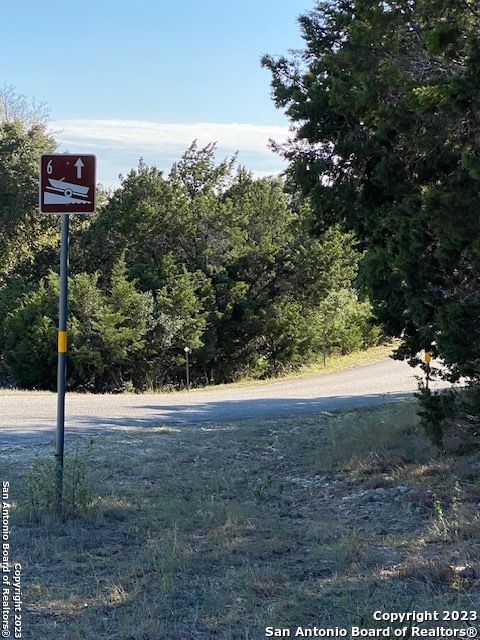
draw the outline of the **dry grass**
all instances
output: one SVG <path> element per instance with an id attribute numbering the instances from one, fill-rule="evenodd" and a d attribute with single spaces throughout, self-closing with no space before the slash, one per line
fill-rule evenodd
<path id="1" fill-rule="evenodd" d="M 239 381 L 232 383 L 215 385 L 217 387 L 225 387 L 260 386 L 273 382 L 271 380 L 282 379 L 290 379 L 307 378 L 313 375 L 325 374 L 379 361 L 391 356 L 394 351 L 399 345 L 399 341 L 395 340 L 391 340 L 374 347 L 344 355 L 337 353 L 333 353 L 326 358 L 325 365 L 322 358 L 300 367 L 296 367 L 292 370 L 285 370 L 276 378 L 256 379 L 245 376 Z M 209 389 L 208 385 L 205 389 Z"/>
<path id="2" fill-rule="evenodd" d="M 344 355 L 334 353 L 328 356 L 324 365 L 323 358 L 303 366 L 284 371 L 276 377 L 260 379 L 243 376 L 241 380 L 233 383 L 217 384 L 216 388 L 228 387 L 261 386 L 279 379 L 295 379 L 309 377 L 313 375 L 326 374 L 378 361 L 390 357 L 399 344 L 399 340 L 392 339 L 376 346 Z M 23 390 L 12 387 L 10 388 L 0 388 L 0 395 L 51 395 L 56 392 L 41 390 Z M 176 394 L 179 390 L 171 386 L 160 389 L 150 388 L 143 395 L 172 392 Z M 195 388 L 195 392 L 208 391 L 212 389 L 211 385 Z M 183 386 L 180 391 L 185 392 Z"/>
<path id="3" fill-rule="evenodd" d="M 86 439 L 69 444 L 68 458 L 77 446 L 84 448 L 92 494 L 88 506 L 75 518 L 61 520 L 43 508 L 33 515 L 26 505 L 25 482 L 33 452 L 13 449 L 2 460 L 2 479 L 9 480 L 16 505 L 11 514 L 12 559 L 23 564 L 23 638 L 50 640 L 126 640 L 261 639 L 270 626 L 295 632 L 296 628 L 359 625 L 376 611 L 476 609 L 480 593 L 479 539 L 480 527 L 478 460 L 473 454 L 458 460 L 437 457 L 417 428 L 413 402 L 372 409 L 276 421 L 248 421 L 179 428 L 136 429 L 97 436 L 89 453 Z M 42 457 L 51 452 L 40 447 Z"/>

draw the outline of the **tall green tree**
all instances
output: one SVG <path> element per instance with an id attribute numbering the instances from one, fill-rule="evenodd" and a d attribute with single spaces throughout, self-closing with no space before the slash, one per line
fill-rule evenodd
<path id="1" fill-rule="evenodd" d="M 43 276 L 51 264 L 52 249 L 57 246 L 59 235 L 55 218 L 40 215 L 38 209 L 38 186 L 39 160 L 41 153 L 52 153 L 56 146 L 54 139 L 47 133 L 46 114 L 45 110 L 29 104 L 24 96 L 19 95 L 10 87 L 4 87 L 0 92 L 0 287 L 6 277 L 15 272 L 21 272 L 28 279 L 38 280 L 36 275 L 43 266 Z"/>
<path id="2" fill-rule="evenodd" d="M 98 273 L 82 273 L 71 276 L 69 284 L 69 300 L 67 374 L 68 388 L 86 391 L 121 391 L 128 387 L 142 388 L 149 363 L 145 353 L 147 333 L 153 325 L 153 302 L 150 294 L 138 291 L 136 283 L 128 278 L 124 261 L 121 257 L 114 266 L 107 290 L 101 289 Z M 24 295 L 4 323 L 5 346 L 4 353 L 6 364 L 17 383 L 26 388 L 56 389 L 56 350 L 59 286 L 59 275 L 52 271 L 31 291 Z"/>
<path id="3" fill-rule="evenodd" d="M 2 322 L 3 345 L 2 352 L 9 373 L 17 384 L 29 389 L 36 388 L 54 390 L 56 378 L 56 324 L 55 319 L 58 318 L 58 295 L 59 291 L 58 278 L 57 274 L 51 273 L 46 279 L 41 280 L 37 288 L 24 294 L 17 302 L 18 303 Z"/>
<path id="4" fill-rule="evenodd" d="M 323 349 L 323 332 L 328 330 L 329 336 L 333 335 L 333 325 L 329 317 L 318 312 L 324 306 L 330 292 L 351 287 L 357 273 L 360 256 L 352 236 L 333 228 L 321 241 L 310 237 L 305 223 L 308 207 L 295 207 L 293 201 L 285 191 L 282 180 L 269 178 L 256 179 L 242 170 L 233 185 L 224 195 L 235 214 L 235 231 L 240 240 L 216 281 L 216 328 L 219 359 L 224 375 L 247 373 L 251 375 L 272 375 L 310 360 Z M 365 345 L 360 341 L 354 348 L 360 348 Z"/>
<path id="5" fill-rule="evenodd" d="M 310 237 L 305 223 L 308 207 L 285 192 L 283 180 L 270 178 L 255 179 L 245 168 L 234 168 L 235 157 L 217 163 L 214 144 L 200 148 L 194 142 L 167 175 L 141 162 L 136 170 L 131 171 L 77 243 L 80 270 L 102 270 L 101 286 L 119 255 L 124 255 L 128 273 L 138 281 L 138 287 L 153 296 L 155 321 L 147 337 L 150 384 L 157 386 L 167 382 L 177 382 L 184 375 L 184 346 L 191 348 L 192 377 L 208 381 L 228 381 L 245 374 L 257 376 L 271 374 L 312 358 L 323 346 L 324 331 L 328 334 L 328 346 L 345 350 L 362 347 L 372 338 L 368 320 L 362 326 L 361 338 L 350 341 L 342 340 L 333 320 L 332 297 L 329 302 L 330 314 L 317 312 L 331 292 L 351 289 L 360 256 L 352 235 L 333 230 L 320 241 Z"/>
<path id="6" fill-rule="evenodd" d="M 44 106 L 29 102 L 26 97 L 18 94 L 13 87 L 5 86 L 0 89 L 0 378 L 7 383 L 8 377 L 3 361 L 3 354 L 5 342 L 4 324 L 9 312 L 15 308 L 23 294 L 37 285 L 40 278 L 47 274 L 52 264 L 59 241 L 59 232 L 56 217 L 41 216 L 38 211 L 38 167 L 40 154 L 54 151 L 56 143 L 46 130 L 48 114 Z"/>
<path id="7" fill-rule="evenodd" d="M 337 222 L 357 234 L 366 253 L 362 263 L 362 277 L 380 318 L 390 333 L 404 338 L 399 355 L 417 363 L 420 350 L 430 348 L 444 360 L 453 379 L 463 375 L 477 380 L 480 376 L 480 25 L 477 5 L 469 0 L 331 0 L 318 2 L 314 10 L 299 19 L 305 46 L 301 53 L 278 57 L 265 56 L 262 63 L 271 71 L 273 97 L 278 107 L 284 109 L 295 129 L 291 140 L 276 149 L 289 160 L 289 178 L 311 201 L 314 214 L 313 227 L 318 235 Z"/>

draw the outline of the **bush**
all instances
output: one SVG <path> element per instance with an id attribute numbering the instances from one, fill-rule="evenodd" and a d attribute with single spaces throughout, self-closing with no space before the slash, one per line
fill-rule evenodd
<path id="1" fill-rule="evenodd" d="M 431 392 L 429 388 L 422 388 L 416 396 L 419 400 L 420 407 L 418 413 L 421 424 L 432 443 L 440 449 L 447 449 L 452 453 L 464 453 L 479 445 L 480 425 L 480 387 L 476 384 L 472 384 L 464 389 Z"/>
<path id="2" fill-rule="evenodd" d="M 88 467 L 87 460 L 91 453 L 92 443 L 83 452 L 77 447 L 70 455 L 65 455 L 63 474 L 62 515 L 74 517 L 84 510 L 91 504 L 93 497 L 92 483 L 88 475 Z M 53 454 L 47 458 L 37 458 L 34 462 L 26 477 L 25 486 L 27 497 L 26 507 L 34 518 L 39 518 L 43 513 L 52 511 L 56 508 L 57 462 Z"/>
<path id="3" fill-rule="evenodd" d="M 123 257 L 115 263 L 107 292 L 99 288 L 99 274 L 79 273 L 69 280 L 69 314 L 68 325 L 69 341 L 67 359 L 67 383 L 69 388 L 85 391 L 122 391 L 144 367 L 145 336 L 152 322 L 153 296 L 136 290 L 136 282 L 128 280 Z M 24 295 L 18 307 L 10 313 L 5 323 L 5 350 L 4 354 L 7 370 L 22 387 L 55 390 L 57 371 L 57 331 L 59 276 L 51 271 L 47 278 L 41 281 L 36 289 Z"/>

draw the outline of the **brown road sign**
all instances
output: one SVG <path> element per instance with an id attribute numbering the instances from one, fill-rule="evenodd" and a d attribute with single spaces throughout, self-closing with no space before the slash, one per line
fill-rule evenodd
<path id="1" fill-rule="evenodd" d="M 91 154 L 43 154 L 40 161 L 40 181 L 39 200 L 41 213 L 93 213 L 95 209 L 96 167 L 96 156 Z"/>

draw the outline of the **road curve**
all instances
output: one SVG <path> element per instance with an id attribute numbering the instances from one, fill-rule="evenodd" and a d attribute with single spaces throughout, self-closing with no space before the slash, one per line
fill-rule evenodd
<path id="1" fill-rule="evenodd" d="M 336 410 L 371 405 L 408 397 L 417 389 L 417 374 L 406 363 L 389 359 L 362 365 L 327 374 L 241 386 L 224 386 L 168 394 L 116 395 L 67 394 L 65 428 L 67 433 L 97 433 L 103 430 L 169 424 L 192 424 L 211 421 L 234 420 L 250 418 L 268 418 Z M 0 395 L 0 444 L 27 444 L 55 439 L 56 419 L 56 394 L 33 394 L 12 392 Z"/>

